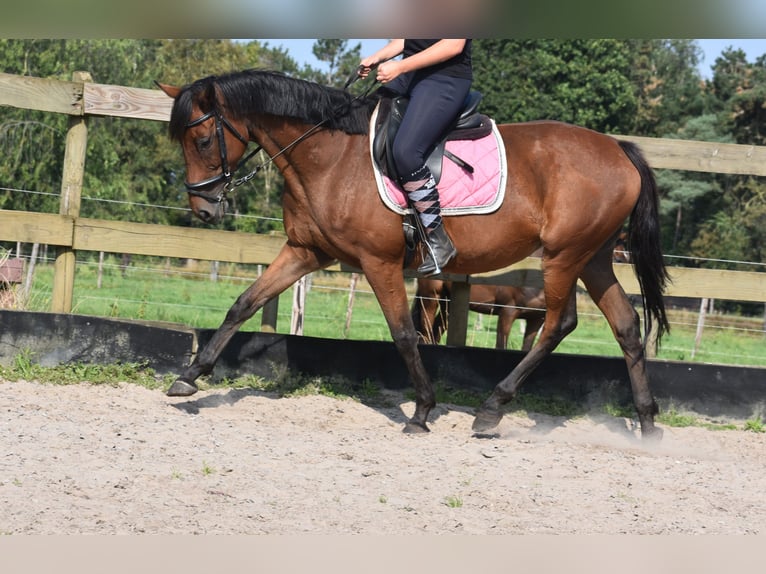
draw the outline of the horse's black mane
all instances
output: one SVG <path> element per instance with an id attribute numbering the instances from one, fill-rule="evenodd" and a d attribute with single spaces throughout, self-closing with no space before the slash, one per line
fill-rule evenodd
<path id="1" fill-rule="evenodd" d="M 172 139 L 181 141 L 187 123 L 191 120 L 192 103 L 207 92 L 214 85 L 219 89 L 231 119 L 239 119 L 252 114 L 263 114 L 294 118 L 312 126 L 323 121 L 326 127 L 343 131 L 350 134 L 367 134 L 369 129 L 369 119 L 377 99 L 373 97 L 364 97 L 354 101 L 354 96 L 346 91 L 290 77 L 275 71 L 249 69 L 222 75 L 215 75 L 200 79 L 184 87 L 174 103 L 169 124 L 169 134 Z M 210 111 L 202 107 L 203 112 Z"/>

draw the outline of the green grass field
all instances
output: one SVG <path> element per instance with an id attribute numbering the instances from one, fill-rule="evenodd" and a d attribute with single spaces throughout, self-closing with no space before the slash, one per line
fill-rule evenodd
<path id="1" fill-rule="evenodd" d="M 257 275 L 258 268 L 221 264 L 218 281 L 210 281 L 209 263 L 192 261 L 189 265 L 168 267 L 164 262 L 142 260 L 129 267 L 123 276 L 116 259 L 108 259 L 102 277 L 102 286 L 98 288 L 96 263 L 77 263 L 72 312 L 76 314 L 127 318 L 176 323 L 199 328 L 216 328 L 222 321 L 228 308 Z M 766 351 L 763 318 L 710 316 L 699 345 L 693 358 L 697 314 L 689 311 L 670 311 L 671 333 L 663 339 L 658 355 L 659 359 L 757 366 L 766 366 Z M 350 276 L 344 273 L 314 273 L 306 298 L 306 312 L 304 320 L 304 335 L 327 338 L 390 341 L 390 335 L 379 306 L 366 281 L 362 277 L 357 288 L 349 331 L 344 334 L 349 297 Z M 605 320 L 586 294 L 578 299 L 578 328 L 562 342 L 556 352 L 560 353 L 617 356 L 621 353 Z M 30 298 L 23 307 L 28 310 L 49 311 L 53 271 L 51 265 L 38 265 Z M 492 348 L 495 339 L 496 317 L 470 312 L 467 345 Z M 277 332 L 289 333 L 292 304 L 292 290 L 288 289 L 280 298 Z M 523 324 L 514 324 L 511 336 L 511 348 L 520 349 Z M 260 330 L 260 312 L 242 328 L 251 331 Z M 410 295 L 414 294 L 414 280 L 408 283 Z"/>

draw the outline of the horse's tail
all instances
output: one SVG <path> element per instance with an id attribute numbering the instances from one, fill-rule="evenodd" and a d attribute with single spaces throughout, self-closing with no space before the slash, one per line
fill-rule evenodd
<path id="1" fill-rule="evenodd" d="M 664 261 L 660 240 L 659 209 L 659 199 L 657 187 L 653 172 L 637 145 L 628 141 L 619 141 L 620 146 L 639 172 L 641 179 L 641 187 L 640 194 L 631 214 L 628 229 L 628 249 L 640 287 L 643 304 L 645 329 L 644 337 L 645 341 L 652 329 L 652 317 L 658 323 L 657 337 L 658 344 L 664 332 L 668 333 L 670 328 L 666 314 L 663 296 L 667 284 L 670 280 Z"/>

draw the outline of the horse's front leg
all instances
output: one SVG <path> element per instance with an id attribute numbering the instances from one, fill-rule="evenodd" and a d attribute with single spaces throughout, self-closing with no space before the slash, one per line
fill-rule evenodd
<path id="1" fill-rule="evenodd" d="M 415 412 L 403 429 L 405 433 L 423 433 L 429 431 L 427 424 L 428 415 L 435 404 L 435 393 L 430 379 L 423 364 L 418 348 L 418 337 L 409 308 L 401 264 L 376 264 L 361 266 L 377 298 L 389 328 L 394 343 L 406 366 L 415 391 Z"/>
<path id="2" fill-rule="evenodd" d="M 204 349 L 198 353 L 191 364 L 185 368 L 183 372 L 167 392 L 167 396 L 188 396 L 197 392 L 198 388 L 195 381 L 198 377 L 211 373 L 221 353 L 227 344 L 243 323 L 249 319 L 272 298 L 278 295 L 303 276 L 319 269 L 331 262 L 331 258 L 307 249 L 285 245 L 272 263 L 267 268 L 263 275 L 239 296 L 227 313 L 223 322 Z"/>

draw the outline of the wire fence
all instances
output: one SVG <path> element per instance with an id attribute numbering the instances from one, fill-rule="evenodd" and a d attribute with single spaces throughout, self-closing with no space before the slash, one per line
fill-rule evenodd
<path id="1" fill-rule="evenodd" d="M 158 264 L 156 258 L 136 256 L 129 264 L 96 261 L 93 255 L 79 253 L 76 261 L 78 269 L 100 268 L 101 272 L 124 274 L 128 282 L 139 274 L 165 278 L 171 277 L 195 282 L 208 281 L 236 286 L 242 290 L 261 274 L 261 266 L 231 265 L 232 273 L 218 273 L 217 268 L 204 270 L 199 266 L 189 267 L 188 263 L 180 260 L 167 261 L 162 265 Z M 337 337 L 353 337 L 353 333 L 345 333 L 342 328 L 343 318 L 321 312 L 327 305 L 314 305 L 311 293 L 332 293 L 348 299 L 352 293 L 348 273 L 315 273 L 311 281 L 305 309 L 307 324 L 320 323 L 340 325 Z M 234 299 L 223 297 L 216 298 L 204 303 L 192 303 L 154 299 L 150 296 L 135 297 L 121 296 L 118 303 L 122 306 L 137 306 L 173 309 L 165 315 L 180 316 L 190 312 L 206 311 L 223 317 Z M 492 347 L 495 343 L 496 313 L 490 316 L 472 312 L 466 343 L 473 346 Z M 727 325 L 724 320 L 705 324 L 705 330 L 740 334 L 756 338 L 766 337 L 764 318 L 753 317 Z M 174 211 L 190 211 L 188 207 L 99 198 L 82 195 L 82 201 L 109 205 L 113 210 L 110 215 L 123 221 L 122 206 L 128 213 L 134 208 L 147 208 Z M 719 359 L 765 364 L 764 355 L 707 349 L 699 351 L 698 359 L 714 362 Z M 705 258 L 668 254 L 666 258 L 668 262 L 693 260 L 696 264 L 714 264 L 723 267 L 735 265 L 762 272 L 766 263 L 746 261 Z M 599 355 L 610 349 L 614 353 L 620 352 L 613 339 L 579 338 L 576 330 L 564 341 Z M 388 328 L 382 313 L 367 312 L 364 316 L 352 318 L 355 326 L 372 327 L 372 331 L 381 333 L 381 339 L 388 339 Z M 30 247 L 17 244 L 12 256 L 24 259 L 27 265 L 50 266 L 54 257 L 44 248 L 33 262 Z M 689 314 L 669 312 L 671 330 L 693 330 L 698 324 Z M 85 306 L 87 302 L 115 303 L 114 296 L 102 296 L 90 290 L 86 293 L 75 293 L 75 308 Z M 591 303 L 578 301 L 578 315 L 581 319 L 606 322 L 600 312 Z M 376 302 L 374 294 L 365 281 L 352 290 L 357 301 L 367 299 L 372 307 Z M 59 193 L 53 193 L 0 186 L 0 192 L 59 197 Z M 33 283 L 27 294 L 28 301 L 44 301 L 50 295 Z M 278 313 L 278 322 L 289 325 L 292 312 L 286 304 Z M 230 214 L 226 216 L 276 221 L 280 219 L 249 214 Z M 666 350 L 688 355 L 690 349 L 670 346 Z M 408 284 L 408 293 L 414 298 L 415 280 Z M 520 338 L 525 323 L 521 320 L 517 328 Z M 503 306 L 495 304 L 497 311 Z"/>
<path id="2" fill-rule="evenodd" d="M 736 265 L 745 266 L 757 271 L 766 269 L 766 262 L 756 262 L 744 260 L 709 258 L 676 254 L 665 254 L 666 263 L 670 264 L 674 261 L 692 261 L 698 264 L 720 264 L 724 266 Z M 82 202 L 86 203 L 90 202 L 116 206 L 120 206 L 132 208 L 137 207 L 191 213 L 190 207 L 186 206 L 146 203 L 124 200 L 101 198 L 83 195 Z M 0 191 L 32 195 L 53 197 L 60 198 L 60 193 L 48 192 L 0 186 Z M 233 213 L 227 213 L 223 217 L 230 219 L 247 219 L 274 222 L 282 222 L 281 218 L 263 216 L 251 214 Z M 129 209 L 124 213 L 112 213 L 115 219 L 124 220 L 124 216 L 129 214 L 135 210 Z M 255 189 L 254 184 L 251 182 L 247 184 Z"/>
<path id="3" fill-rule="evenodd" d="M 371 330 L 383 341 L 389 338 L 387 325 L 381 312 L 368 312 L 362 315 L 354 315 L 352 321 L 354 329 L 348 334 L 343 331 L 343 312 L 328 314 L 328 305 L 315 296 L 319 293 L 331 294 L 345 300 L 351 295 L 350 280 L 345 273 L 335 272 L 331 274 L 316 273 L 312 278 L 306 299 L 304 321 L 307 326 L 316 325 L 335 326 L 335 332 L 326 335 L 335 338 L 356 338 L 355 333 L 364 332 L 367 339 Z M 102 307 L 112 310 L 115 306 L 125 311 L 134 308 L 156 308 L 164 311 L 146 314 L 176 317 L 191 317 L 203 311 L 223 319 L 236 295 L 206 298 L 207 303 L 189 303 L 179 300 L 170 301 L 152 298 L 151 293 L 147 297 L 115 296 L 99 296 L 97 290 L 88 290 L 87 294 L 78 288 L 75 293 L 75 312 L 91 302 L 102 302 Z M 125 275 L 124 281 L 128 284 L 138 276 L 153 276 L 158 284 L 169 277 L 190 282 L 193 288 L 201 282 L 212 282 L 210 270 L 186 269 L 183 262 L 176 261 L 166 265 L 133 264 L 126 266 L 116 263 L 103 263 L 102 268 L 113 275 Z M 470 346 L 491 348 L 495 345 L 496 314 L 489 316 L 471 312 L 466 342 Z M 561 351 L 572 345 L 588 355 L 619 354 L 619 348 L 607 332 L 607 338 L 580 337 L 577 330 L 562 343 Z M 764 364 L 764 354 L 726 351 L 720 352 L 712 348 L 698 350 L 698 359 L 710 362 L 736 362 L 744 364 Z M 751 326 L 717 324 L 710 321 L 705 325 L 706 333 L 725 333 L 745 335 L 762 340 L 766 335 L 763 323 L 753 317 Z M 219 273 L 214 282 L 230 284 L 242 292 L 259 274 L 258 269 L 240 269 L 237 274 Z M 578 301 L 578 315 L 581 322 L 590 320 L 602 324 L 604 332 L 608 330 L 605 319 L 585 297 Z M 697 324 L 687 310 L 686 314 L 669 312 L 671 332 L 680 330 L 693 331 Z M 358 305 L 368 302 L 370 307 L 376 308 L 377 302 L 371 289 L 363 282 L 353 290 Z M 43 306 L 51 294 L 34 283 L 29 298 Z M 292 310 L 289 305 L 282 305 L 278 314 L 279 325 L 289 325 L 292 318 Z M 512 335 L 512 348 L 519 348 L 525 322 L 521 319 L 514 327 L 517 333 Z M 689 346 L 681 347 L 670 344 L 664 350 L 688 357 L 692 351 Z M 78 259 L 78 268 L 94 270 L 100 263 L 92 259 Z M 39 264 L 50 266 L 53 260 L 49 255 L 38 259 Z M 414 281 L 408 285 L 409 294 L 414 298 L 415 286 Z M 22 254 L 21 258 L 29 264 L 29 254 Z M 313 335 L 312 329 L 307 327 L 306 335 Z M 493 304 L 498 312 L 504 306 Z M 91 271 L 91 282 L 97 273 Z"/>

